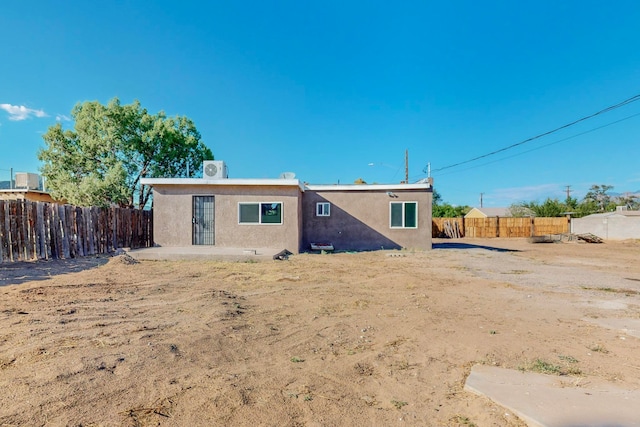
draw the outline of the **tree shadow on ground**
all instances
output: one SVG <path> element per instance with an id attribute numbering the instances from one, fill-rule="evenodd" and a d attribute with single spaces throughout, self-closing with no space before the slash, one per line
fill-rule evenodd
<path id="1" fill-rule="evenodd" d="M 481 249 L 498 252 L 521 252 L 518 250 L 510 249 L 491 246 L 479 245 L 466 243 L 454 242 L 442 242 L 440 243 L 433 243 L 432 248 L 435 249 Z"/>
<path id="2" fill-rule="evenodd" d="M 77 272 L 98 267 L 107 263 L 110 257 L 107 255 L 94 256 L 66 259 L 44 260 L 26 262 L 4 263 L 0 264 L 0 286 L 17 285 L 31 281 L 37 281 L 46 280 L 58 275 Z"/>

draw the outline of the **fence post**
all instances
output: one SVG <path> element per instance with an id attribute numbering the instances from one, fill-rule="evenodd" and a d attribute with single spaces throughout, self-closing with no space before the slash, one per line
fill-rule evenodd
<path id="1" fill-rule="evenodd" d="M 532 237 L 535 236 L 535 219 L 534 217 L 530 217 L 530 236 L 528 237 Z"/>

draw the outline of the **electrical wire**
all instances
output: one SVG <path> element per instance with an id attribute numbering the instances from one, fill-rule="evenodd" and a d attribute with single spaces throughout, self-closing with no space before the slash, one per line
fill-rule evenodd
<path id="1" fill-rule="evenodd" d="M 513 158 L 556 144 L 570 140 L 586 134 L 594 132 L 630 119 L 636 117 L 640 116 L 640 113 L 636 113 L 631 115 L 609 123 L 584 131 L 565 138 L 560 139 L 550 143 L 515 154 L 478 165 L 472 166 L 466 168 L 447 172 L 437 175 L 438 178 L 444 176 L 456 173 L 458 173 L 474 169 Z M 414 180 L 422 178 L 424 174 L 410 177 L 410 180 Z"/>
<path id="2" fill-rule="evenodd" d="M 640 116 L 640 113 L 636 113 L 634 114 L 620 119 L 579 133 L 565 138 L 560 139 L 550 143 L 543 145 L 515 154 L 495 160 L 478 165 L 459 170 L 446 172 L 438 175 L 438 177 L 445 176 L 454 173 L 461 172 L 481 167 L 526 154 L 530 152 L 538 150 L 543 148 L 573 139 L 586 134 L 591 133 L 596 131 L 613 125 L 630 119 L 635 117 Z"/>
<path id="3" fill-rule="evenodd" d="M 484 158 L 494 155 L 543 137 L 567 128 L 584 121 L 624 106 L 636 101 L 640 100 L 640 94 L 631 97 L 623 101 L 605 108 L 599 111 L 566 124 L 549 131 L 542 133 L 519 142 L 474 158 L 460 162 L 436 169 L 432 170 L 433 173 L 448 169 L 475 161 Z"/>

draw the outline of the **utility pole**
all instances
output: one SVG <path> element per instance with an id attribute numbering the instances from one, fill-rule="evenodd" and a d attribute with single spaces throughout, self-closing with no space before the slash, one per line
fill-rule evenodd
<path id="1" fill-rule="evenodd" d="M 480 195 L 480 208 L 484 207 L 483 206 L 483 194 L 485 194 L 481 192 Z"/>
<path id="2" fill-rule="evenodd" d="M 569 200 L 570 198 L 570 194 L 571 192 L 570 187 L 572 186 L 568 185 L 566 187 L 566 199 Z"/>
<path id="3" fill-rule="evenodd" d="M 409 177 L 408 160 L 408 150 L 409 149 L 405 150 L 405 178 L 404 183 L 406 184 L 410 183 L 408 181 Z"/>

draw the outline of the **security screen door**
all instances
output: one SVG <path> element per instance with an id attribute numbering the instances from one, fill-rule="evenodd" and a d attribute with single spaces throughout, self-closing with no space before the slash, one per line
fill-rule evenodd
<path id="1" fill-rule="evenodd" d="M 214 196 L 193 196 L 193 208 L 192 225 L 193 223 L 192 242 L 193 245 L 215 245 L 215 205 Z"/>

